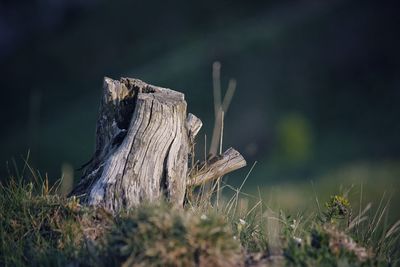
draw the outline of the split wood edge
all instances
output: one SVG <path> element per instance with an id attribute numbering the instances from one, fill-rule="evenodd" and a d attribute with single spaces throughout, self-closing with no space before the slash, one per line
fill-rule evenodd
<path id="1" fill-rule="evenodd" d="M 192 167 L 190 171 L 188 180 L 187 187 L 199 186 L 203 184 L 217 179 L 229 173 L 239 169 L 247 165 L 246 161 L 242 155 L 238 151 L 233 148 L 230 148 L 221 155 L 214 156 L 206 161 L 196 165 Z M 189 137 L 192 143 L 203 125 L 201 120 L 194 115 L 189 112 L 187 120 L 187 125 L 189 133 Z"/>
<path id="2" fill-rule="evenodd" d="M 69 195 L 81 196 L 82 201 L 90 205 L 101 205 L 111 210 L 117 211 L 122 207 L 135 205 L 146 199 L 151 201 L 158 199 L 163 195 L 178 206 L 182 205 L 186 189 L 204 184 L 245 166 L 246 162 L 242 155 L 234 149 L 230 148 L 220 155 L 214 156 L 199 164 L 194 163 L 194 155 L 195 139 L 203 124 L 201 120 L 191 113 L 187 114 L 186 108 L 187 104 L 182 93 L 169 89 L 151 85 L 137 79 L 127 78 L 122 78 L 118 81 L 105 77 L 103 95 L 96 132 L 96 150 L 92 159 L 87 165 L 84 175 L 79 183 Z M 142 125 L 142 121 L 146 121 L 146 126 Z M 148 134 L 154 137 L 150 139 Z"/>

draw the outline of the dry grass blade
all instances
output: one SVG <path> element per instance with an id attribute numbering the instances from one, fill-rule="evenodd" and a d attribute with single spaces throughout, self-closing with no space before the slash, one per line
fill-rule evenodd
<path id="1" fill-rule="evenodd" d="M 213 68 L 212 72 L 213 82 L 214 104 L 214 110 L 216 117 L 221 107 L 221 81 L 220 77 L 221 63 L 217 61 L 215 63 L 214 61 L 212 68 Z"/>
<path id="2" fill-rule="evenodd" d="M 239 198 L 239 194 L 241 191 L 243 187 L 250 175 L 254 168 L 257 163 L 257 160 L 252 166 L 248 173 L 247 174 L 240 187 L 236 190 L 236 194 L 233 196 L 235 200 L 234 203 L 235 203 L 233 209 L 234 215 L 236 213 Z M 228 212 L 229 214 L 229 211 Z"/>
<path id="3" fill-rule="evenodd" d="M 224 111 L 222 111 L 221 114 L 221 123 L 220 140 L 220 144 L 219 153 L 221 156 L 222 152 L 223 136 L 224 130 Z M 219 207 L 219 203 L 221 191 L 220 185 L 221 183 L 221 177 L 218 177 L 217 180 L 216 185 L 217 183 L 217 196 L 216 203 L 217 207 Z"/>
<path id="4" fill-rule="evenodd" d="M 214 111 L 215 119 L 212 138 L 210 148 L 210 154 L 215 155 L 217 154 L 218 148 L 222 146 L 222 141 L 221 137 L 223 136 L 222 131 L 223 133 L 223 124 L 224 116 L 228 110 L 236 89 L 236 80 L 232 79 L 229 80 L 228 87 L 222 102 L 221 101 L 222 92 L 221 88 L 221 84 L 220 75 L 221 65 L 218 61 L 213 64 L 213 84 L 214 106 Z"/>
<path id="5" fill-rule="evenodd" d="M 228 88 L 226 93 L 224 97 L 224 99 L 222 105 L 222 109 L 224 113 L 227 113 L 228 110 L 233 97 L 236 89 L 236 86 L 237 84 L 235 79 L 230 79 L 232 80 L 229 80 Z"/>
<path id="6" fill-rule="evenodd" d="M 390 199 L 388 199 L 385 206 L 384 207 L 378 219 L 375 224 L 375 228 L 374 226 L 372 233 L 371 231 L 371 237 L 377 229 L 384 215 L 385 215 L 390 204 Z"/>
<path id="7" fill-rule="evenodd" d="M 365 221 L 368 217 L 369 216 L 364 216 L 370 209 L 372 207 L 372 203 L 368 203 L 366 207 L 361 211 L 360 212 L 350 223 L 348 227 L 348 230 L 350 230 L 354 228 L 354 227 L 359 225 L 362 221 Z M 361 208 L 359 209 L 361 210 Z"/>
<path id="8" fill-rule="evenodd" d="M 387 232 L 385 236 L 385 239 L 389 238 L 391 236 L 400 230 L 400 220 L 398 220 Z"/>
<path id="9" fill-rule="evenodd" d="M 213 67 L 212 75 L 213 79 L 213 85 L 214 107 L 214 112 L 215 118 L 213 131 L 211 143 L 210 148 L 210 154 L 215 155 L 217 154 L 219 138 L 221 129 L 221 115 L 220 115 L 222 111 L 221 96 L 221 87 L 220 74 L 221 64 L 218 62 L 214 62 Z"/>

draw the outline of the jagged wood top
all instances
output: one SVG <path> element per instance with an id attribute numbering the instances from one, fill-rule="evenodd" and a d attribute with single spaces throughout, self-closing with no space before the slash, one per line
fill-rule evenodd
<path id="1" fill-rule="evenodd" d="M 150 85 L 138 79 L 126 78 L 115 80 L 105 77 L 103 95 L 100 107 L 96 130 L 96 148 L 93 158 L 88 164 L 83 176 L 79 183 L 69 195 L 79 195 L 84 203 L 92 205 L 101 205 L 112 211 L 117 211 L 124 207 L 130 207 L 145 201 L 153 201 L 161 198 L 165 198 L 178 206 L 182 206 L 187 186 L 196 186 L 222 176 L 227 173 L 247 165 L 244 159 L 236 150 L 231 148 L 224 153 L 200 165 L 192 166 L 195 138 L 202 126 L 201 120 L 192 114 L 187 114 L 184 94 L 166 88 Z M 192 170 L 189 175 L 189 166 Z"/>

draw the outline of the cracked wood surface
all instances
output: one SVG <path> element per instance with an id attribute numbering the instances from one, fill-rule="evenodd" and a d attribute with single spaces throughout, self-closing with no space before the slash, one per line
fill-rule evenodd
<path id="1" fill-rule="evenodd" d="M 219 178 L 226 174 L 246 166 L 246 162 L 242 155 L 239 152 L 232 148 L 230 148 L 221 155 L 216 156 L 200 164 L 191 171 L 190 178 L 188 182 L 188 186 L 197 186 L 205 183 Z"/>
<path id="2" fill-rule="evenodd" d="M 83 203 L 90 205 L 100 205 L 109 210 L 116 212 L 124 208 L 129 208 L 144 202 L 150 202 L 162 199 L 166 199 L 176 206 L 182 206 L 187 186 L 200 184 L 220 176 L 245 165 L 244 159 L 237 151 L 230 149 L 222 155 L 220 159 L 200 170 L 194 176 L 189 178 L 189 168 L 194 149 L 194 140 L 202 125 L 202 121 L 192 114 L 187 115 L 187 106 L 183 94 L 172 90 L 147 84 L 137 79 L 123 78 L 116 80 L 105 78 L 103 96 L 100 108 L 96 131 L 96 149 L 93 157 L 88 164 L 81 180 L 70 194 L 80 197 Z"/>

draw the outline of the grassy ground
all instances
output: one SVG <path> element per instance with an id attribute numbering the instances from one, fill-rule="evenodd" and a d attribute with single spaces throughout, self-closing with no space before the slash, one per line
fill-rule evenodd
<path id="1" fill-rule="evenodd" d="M 400 165 L 398 161 L 385 161 L 379 162 L 357 162 L 351 163 L 338 167 L 331 171 L 327 171 L 323 174 L 306 180 L 302 180 L 272 182 L 264 181 L 262 186 L 257 187 L 257 183 L 263 182 L 252 178 L 252 174 L 243 189 L 254 197 L 249 197 L 250 201 L 248 205 L 250 206 L 257 202 L 260 196 L 266 204 L 276 210 L 282 209 L 290 213 L 309 212 L 311 208 L 318 209 L 317 200 L 322 204 L 329 200 L 330 196 L 336 194 L 345 194 L 351 202 L 353 210 L 359 211 L 368 205 L 373 205 L 368 215 L 372 217 L 375 210 L 381 205 L 387 206 L 387 224 L 393 223 L 400 218 L 400 210 L 396 205 L 400 200 L 400 190 L 399 185 L 400 169 Z"/>
<path id="2" fill-rule="evenodd" d="M 184 210 L 173 210 L 167 203 L 146 204 L 113 216 L 103 209 L 80 206 L 78 199 L 72 198 L 68 199 L 57 194 L 58 186 L 49 187 L 47 180 L 36 176 L 35 182 L 27 182 L 20 178 L 12 178 L 9 183 L 0 185 L 0 266 L 285 266 L 399 266 L 399 236 L 400 222 L 393 224 L 385 223 L 388 207 L 384 202 L 373 211 L 369 203 L 361 209 L 354 209 L 345 192 L 335 195 L 305 211 L 289 214 L 287 210 L 270 208 L 261 198 L 250 206 L 249 199 L 237 189 L 232 189 L 234 193 L 231 198 L 217 198 L 204 190 L 195 190 L 189 194 L 189 200 Z"/>

